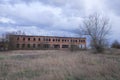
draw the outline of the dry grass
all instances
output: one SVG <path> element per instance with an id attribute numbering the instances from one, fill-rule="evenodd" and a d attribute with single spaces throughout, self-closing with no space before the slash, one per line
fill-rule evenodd
<path id="1" fill-rule="evenodd" d="M 28 51 L 22 50 L 24 51 L 16 51 L 4 52 L 0 52 L 0 80 L 120 80 L 120 55 L 118 55 L 119 51 L 118 50 L 117 54 L 93 54 L 88 51 L 71 52 L 67 51 L 51 50 L 39 51 L 33 50 L 35 51 Z"/>

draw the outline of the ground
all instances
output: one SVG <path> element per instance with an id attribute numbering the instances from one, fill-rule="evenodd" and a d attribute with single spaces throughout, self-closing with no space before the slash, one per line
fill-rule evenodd
<path id="1" fill-rule="evenodd" d="M 94 54 L 90 51 L 80 51 L 72 52 L 65 50 L 66 51 L 56 50 L 28 50 L 30 51 L 22 50 L 18 50 L 16 51 L 0 52 L 0 80 L 120 80 L 120 55 L 119 50 L 110 50 L 103 54 Z"/>

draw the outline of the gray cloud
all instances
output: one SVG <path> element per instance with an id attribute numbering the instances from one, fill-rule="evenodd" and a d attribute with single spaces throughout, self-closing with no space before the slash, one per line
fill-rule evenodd
<path id="1" fill-rule="evenodd" d="M 101 12 L 106 15 L 110 18 L 112 23 L 111 23 L 114 27 L 112 28 L 113 32 L 113 36 L 118 35 L 118 37 L 120 37 L 118 34 L 119 32 L 119 24 L 120 26 L 119 19 L 120 21 L 119 13 L 120 15 L 119 8 L 120 0 L 115 0 L 111 2 L 108 0 L 0 0 L 0 30 L 3 31 L 4 31 L 5 26 L 9 31 L 16 30 L 25 30 L 28 34 L 29 32 L 35 34 L 34 32 L 36 32 L 37 35 L 40 31 L 43 32 L 47 32 L 49 33 L 50 31 L 53 32 L 53 30 L 56 35 L 58 31 L 59 32 L 63 32 L 61 31 L 68 33 L 75 34 L 75 30 L 79 27 L 82 22 L 83 18 L 91 13 L 96 12 Z M 33 27 L 34 25 L 34 29 Z M 32 28 L 32 32 L 31 30 Z"/>
<path id="2" fill-rule="evenodd" d="M 47 27 L 50 27 L 54 29 L 54 28 L 63 29 L 70 29 L 72 28 L 73 29 L 79 26 L 78 24 L 80 23 L 78 23 L 80 20 L 80 16 L 76 16 L 76 14 L 74 13 L 76 13 L 74 9 L 70 8 L 68 8 L 65 6 L 66 8 L 58 7 L 54 7 L 49 5 L 45 5 L 39 2 L 40 3 L 36 2 L 32 2 L 28 4 L 30 5 L 23 3 L 19 2 L 21 3 L 17 3 L 13 5 L 9 4 L 2 4 L 0 5 L 2 10 L 1 12 L 1 16 L 5 16 L 5 17 L 7 16 L 15 20 L 16 22 L 15 26 L 19 25 L 30 26 Z M 69 28 L 70 26 L 71 28 Z"/>
<path id="3" fill-rule="evenodd" d="M 106 0 L 107 5 L 109 9 L 110 10 L 114 11 L 116 14 L 120 16 L 120 0 L 113 0 L 115 1 Z"/>

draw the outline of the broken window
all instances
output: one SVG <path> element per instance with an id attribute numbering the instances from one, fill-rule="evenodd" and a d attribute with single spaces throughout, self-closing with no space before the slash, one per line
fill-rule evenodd
<path id="1" fill-rule="evenodd" d="M 62 48 L 69 48 L 69 45 L 62 45 Z"/>

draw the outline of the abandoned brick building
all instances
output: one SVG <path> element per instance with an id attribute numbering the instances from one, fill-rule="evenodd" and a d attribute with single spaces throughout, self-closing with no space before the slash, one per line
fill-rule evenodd
<path id="1" fill-rule="evenodd" d="M 33 49 L 31 50 L 36 49 L 68 49 L 74 46 L 74 47 L 84 49 L 86 48 L 86 38 L 81 38 L 67 37 L 62 37 L 48 36 L 35 36 L 21 35 L 11 35 L 9 41 L 10 39 L 9 45 L 10 47 L 8 48 L 13 49 L 22 50 L 20 49 L 24 50 L 23 49 L 27 50 L 28 49 Z"/>

